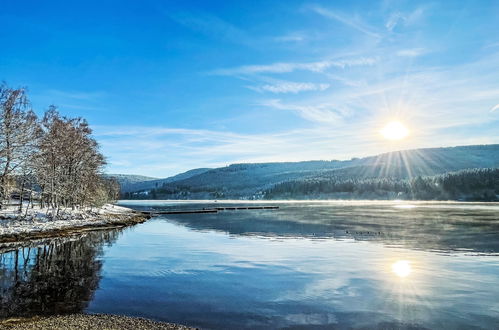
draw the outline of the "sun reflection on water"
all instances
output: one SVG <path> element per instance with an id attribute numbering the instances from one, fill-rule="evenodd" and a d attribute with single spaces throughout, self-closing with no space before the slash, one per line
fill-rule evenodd
<path id="1" fill-rule="evenodd" d="M 412 271 L 409 261 L 405 260 L 399 260 L 392 264 L 392 271 L 398 276 L 402 278 L 404 278 L 410 275 Z"/>

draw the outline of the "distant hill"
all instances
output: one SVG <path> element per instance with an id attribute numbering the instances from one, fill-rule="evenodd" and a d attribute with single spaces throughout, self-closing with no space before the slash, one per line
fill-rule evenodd
<path id="1" fill-rule="evenodd" d="M 106 174 L 103 176 L 116 179 L 120 185 L 122 191 L 131 191 L 127 189 L 137 183 L 145 182 L 153 180 L 157 180 L 157 178 L 139 175 L 117 174 Z"/>
<path id="2" fill-rule="evenodd" d="M 371 200 L 380 199 L 429 200 L 491 201 L 499 201 L 499 168 L 474 168 L 430 176 L 419 176 L 404 178 L 356 178 L 337 176 L 293 180 L 280 183 L 265 192 L 263 198 L 268 199 L 363 199 Z"/>
<path id="3" fill-rule="evenodd" d="M 263 193 L 278 184 L 289 181 L 306 179 L 337 178 L 342 180 L 352 178 L 361 179 L 380 178 L 405 179 L 420 176 L 432 176 L 459 170 L 481 168 L 494 168 L 499 167 L 499 144 L 437 148 L 429 148 L 392 152 L 364 158 L 356 158 L 345 161 L 318 161 L 263 163 L 247 164 L 235 164 L 225 167 L 213 169 L 197 169 L 166 179 L 150 181 L 135 185 L 136 190 L 131 189 L 125 192 L 137 192 L 155 188 L 149 195 L 129 194 L 123 197 L 132 198 L 136 197 L 166 199 L 208 199 L 239 198 L 263 198 Z"/>
<path id="4" fill-rule="evenodd" d="M 181 173 L 174 176 L 162 179 L 143 176 L 137 175 L 125 175 L 109 174 L 108 176 L 116 177 L 121 187 L 121 192 L 124 193 L 138 191 L 143 191 L 161 187 L 164 184 L 185 179 L 189 178 L 196 175 L 201 174 L 209 170 L 209 168 L 198 168 Z M 129 179 L 127 182 L 127 177 Z"/>

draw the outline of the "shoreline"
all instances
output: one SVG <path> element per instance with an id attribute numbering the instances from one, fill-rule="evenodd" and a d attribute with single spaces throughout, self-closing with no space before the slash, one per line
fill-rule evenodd
<path id="1" fill-rule="evenodd" d="M 62 237 L 90 231 L 111 229 L 116 228 L 121 228 L 147 221 L 151 216 L 125 207 L 107 204 L 100 208 L 95 210 L 83 210 L 73 211 L 63 210 L 55 219 L 48 217 L 49 211 L 46 209 L 31 209 L 27 216 L 20 218 L 8 210 L 4 210 L 0 214 L 0 244 L 5 243 L 14 243 L 38 239 Z"/>
<path id="2" fill-rule="evenodd" d="M 180 330 L 197 329 L 194 328 L 172 323 L 156 321 L 140 317 L 135 317 L 107 314 L 90 314 L 83 313 L 79 314 L 74 314 L 47 316 L 37 316 L 25 318 L 12 318 L 4 320 L 0 320 L 0 327 L 6 329 L 21 330 L 38 329 L 36 330 L 49 329 L 97 329 L 116 330 L 120 329 L 147 330 L 151 329 Z"/>

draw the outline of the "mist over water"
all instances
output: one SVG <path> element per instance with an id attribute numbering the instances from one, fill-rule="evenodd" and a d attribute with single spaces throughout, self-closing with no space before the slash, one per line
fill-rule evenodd
<path id="1" fill-rule="evenodd" d="M 124 230 L 93 233 L 67 240 L 48 240 L 31 246 L 31 254 L 27 261 L 20 257 L 30 247 L 3 249 L 0 261 L 2 300 L 0 316 L 84 311 L 94 313 L 112 313 L 146 317 L 205 328 L 388 328 L 495 328 L 499 322 L 499 203 L 363 202 L 302 202 L 271 202 L 281 207 L 277 210 L 252 210 L 222 211 L 216 214 L 184 214 L 159 216 L 147 222 Z M 169 210 L 224 206 L 228 202 L 121 201 L 122 205 L 143 209 Z M 37 288 L 28 292 L 18 287 Z M 229 202 L 230 207 L 242 202 Z M 51 288 L 55 290 L 61 294 L 51 294 Z"/>

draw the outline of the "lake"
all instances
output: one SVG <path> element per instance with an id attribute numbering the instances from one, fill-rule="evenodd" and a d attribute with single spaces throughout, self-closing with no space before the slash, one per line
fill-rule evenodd
<path id="1" fill-rule="evenodd" d="M 222 211 L 218 213 L 161 215 L 141 224 L 123 229 L 90 232 L 71 237 L 49 239 L 23 244 L 15 248 L 0 246 L 0 318 L 19 316 L 82 312 L 123 314 L 173 322 L 209 329 L 235 328 L 337 328 L 422 329 L 429 328 L 452 329 L 499 329 L 499 203 L 387 202 L 353 201 L 302 202 L 273 202 L 264 205 L 279 205 L 278 210 L 248 210 Z M 246 205 L 242 202 L 222 202 L 120 201 L 121 205 L 143 210 L 169 210 Z M 252 202 L 258 206 L 267 202 Z"/>

